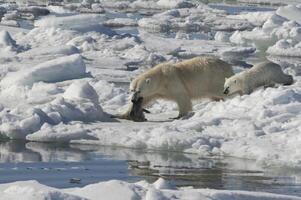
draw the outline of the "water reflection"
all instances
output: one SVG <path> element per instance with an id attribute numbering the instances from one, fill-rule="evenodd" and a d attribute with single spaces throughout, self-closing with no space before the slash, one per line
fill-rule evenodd
<path id="1" fill-rule="evenodd" d="M 0 183 L 10 182 L 20 180 L 28 180 L 35 179 L 42 183 L 47 185 L 61 188 L 83 186 L 92 183 L 114 179 L 129 181 L 137 181 L 143 179 L 153 182 L 159 177 L 163 177 L 170 180 L 177 186 L 192 186 L 196 188 L 204 188 L 227 189 L 261 191 L 272 192 L 284 194 L 292 194 L 301 196 L 300 178 L 301 174 L 298 169 L 264 169 L 259 166 L 252 160 L 244 160 L 232 158 L 201 158 L 197 155 L 191 154 L 185 154 L 170 152 L 162 152 L 135 150 L 131 149 L 88 145 L 81 145 L 73 144 L 69 145 L 51 144 L 16 141 L 0 142 Z M 81 180 L 77 183 L 69 183 L 72 178 Z"/>

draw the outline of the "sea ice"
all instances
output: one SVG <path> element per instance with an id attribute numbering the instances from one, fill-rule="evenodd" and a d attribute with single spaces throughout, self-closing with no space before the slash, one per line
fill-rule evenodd
<path id="1" fill-rule="evenodd" d="M 72 79 L 83 77 L 86 75 L 86 67 L 83 61 L 81 56 L 77 54 L 77 55 L 66 56 L 42 63 L 34 67 L 27 69 L 23 69 L 19 71 L 10 73 L 3 79 L 1 80 L 0 85 L 2 88 L 7 88 L 11 86 L 17 85 L 32 86 L 36 82 L 42 81 L 47 82 L 57 82 Z"/>
<path id="2" fill-rule="evenodd" d="M 190 8 L 179 8 L 178 3 L 187 1 L 160 1 L 161 7 L 157 1 L 113 1 L 106 0 L 93 3 L 107 10 L 104 14 L 79 14 L 77 9 L 83 4 L 66 4 L 62 10 L 57 7 L 49 7 L 50 15 L 42 17 L 34 21 L 35 27 L 30 30 L 0 25 L 0 43 L 2 50 L 0 57 L 0 101 L 0 135 L 15 139 L 26 139 L 32 141 L 43 141 L 81 143 L 188 152 L 203 156 L 210 155 L 226 155 L 252 159 L 265 166 L 293 166 L 300 167 L 301 159 L 301 152 L 297 150 L 300 145 L 299 137 L 301 116 L 300 103 L 300 64 L 294 60 L 282 66 L 284 71 L 294 76 L 294 83 L 290 86 L 280 86 L 265 89 L 260 88 L 250 95 L 230 97 L 222 102 L 213 102 L 207 101 L 195 102 L 193 115 L 186 119 L 172 121 L 167 119 L 177 115 L 177 105 L 166 101 L 157 101 L 148 109 L 153 113 L 147 115 L 148 122 L 137 123 L 123 120 L 110 119 L 107 113 L 116 114 L 126 110 L 129 99 L 128 84 L 131 79 L 143 71 L 161 62 L 173 62 L 201 55 L 236 58 L 240 61 L 253 54 L 262 56 L 266 53 L 273 56 L 300 56 L 300 25 L 297 18 L 300 6 L 280 8 L 276 11 L 239 13 L 235 15 L 229 15 L 224 11 L 199 3 Z M 157 9 L 152 11 L 148 9 L 137 17 L 138 25 L 147 29 L 165 30 L 165 32 L 153 34 L 142 29 L 128 26 L 136 24 L 135 14 L 115 16 L 110 8 L 132 11 L 140 7 Z M 128 33 L 118 34 L 112 29 L 103 25 L 110 26 L 123 26 L 130 29 Z M 166 192 L 154 187 L 149 196 L 166 196 Z M 18 18 L 18 13 L 10 12 L 7 19 Z M 243 70 L 245 66 L 234 66 L 235 72 Z M 281 64 L 286 58 L 274 59 Z M 6 6 L 11 12 L 18 8 Z M 129 29 L 117 29 L 122 32 Z M 3 53 L 7 48 L 9 53 Z"/>
<path id="3" fill-rule="evenodd" d="M 289 20 L 293 20 L 300 24 L 301 24 L 301 8 L 298 7 L 294 5 L 290 5 L 283 7 L 279 7 L 276 12 L 277 15 L 278 13 L 278 15 L 283 17 Z"/>
<path id="4" fill-rule="evenodd" d="M 207 200 L 212 199 L 221 200 L 230 199 L 267 200 L 300 200 L 301 198 L 294 196 L 274 194 L 273 193 L 255 192 L 244 191 L 226 190 L 202 189 L 195 189 L 188 187 L 173 189 L 168 187 L 164 188 L 157 187 L 158 183 L 166 180 L 158 179 L 155 183 L 151 184 L 144 181 L 134 183 L 130 183 L 123 181 L 114 180 L 92 184 L 86 186 L 82 188 L 59 189 L 43 185 L 35 181 L 22 181 L 0 185 L 0 199 L 7 199 L 16 200 L 20 198 L 21 195 L 24 200 L 39 200 L 43 199 L 56 200 L 96 200 L 101 197 L 107 200 L 114 200 L 118 199 L 129 200 L 138 199 L 155 200 L 178 199 L 198 199 Z"/>

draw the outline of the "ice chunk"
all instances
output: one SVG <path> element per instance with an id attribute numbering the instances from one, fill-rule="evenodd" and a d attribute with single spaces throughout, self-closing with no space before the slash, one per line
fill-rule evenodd
<path id="1" fill-rule="evenodd" d="M 276 10 L 276 14 L 278 14 L 278 15 L 283 17 L 289 20 L 293 20 L 299 23 L 300 25 L 301 23 L 301 8 L 298 7 L 294 5 L 286 5 L 288 6 L 280 7 Z"/>
<path id="2" fill-rule="evenodd" d="M 116 27 L 131 26 L 136 26 L 138 25 L 136 20 L 128 18 L 113 18 L 115 19 L 111 19 L 104 22 L 104 25 L 110 27 Z"/>
<path id="3" fill-rule="evenodd" d="M 185 0 L 159 0 L 157 3 L 160 7 L 165 8 L 171 9 L 172 8 L 190 8 L 195 6 L 192 2 Z"/>
<path id="4" fill-rule="evenodd" d="M 301 42 L 298 43 L 294 45 L 295 44 L 291 41 L 293 40 L 281 39 L 283 40 L 280 40 L 274 45 L 268 48 L 267 53 L 271 55 L 280 56 L 286 56 L 297 57 L 301 57 Z"/>
<path id="5" fill-rule="evenodd" d="M 41 81 L 46 82 L 57 82 L 72 79 L 80 78 L 86 75 L 86 67 L 80 55 L 76 54 L 77 55 L 65 56 L 60 58 L 45 62 L 30 68 L 21 70 L 16 72 L 9 73 L 5 78 L 1 80 L 0 84 L 2 88 L 7 88 L 12 85 L 16 85 L 32 86 L 33 83 Z"/>
<path id="6" fill-rule="evenodd" d="M 0 47 L 7 51 L 14 51 L 18 52 L 22 50 L 22 46 L 21 48 L 19 45 L 17 45 L 16 41 L 12 38 L 8 31 L 0 31 Z"/>
<path id="7" fill-rule="evenodd" d="M 96 31 L 111 36 L 116 34 L 114 31 L 107 27 L 102 26 L 101 24 L 105 19 L 105 17 L 101 15 L 91 14 L 82 14 L 80 15 L 63 16 L 58 17 L 54 16 L 45 17 L 41 19 L 35 21 L 34 25 L 37 27 L 54 27 L 58 28 L 69 29 L 78 31 L 83 32 Z M 86 22 L 89 21 L 89 23 Z"/>
<path id="8" fill-rule="evenodd" d="M 75 81 L 66 89 L 63 95 L 58 97 L 49 104 L 43 107 L 44 112 L 48 114 L 49 118 L 53 119 L 54 124 L 61 121 L 65 122 L 76 121 L 92 122 L 91 121 L 101 120 L 105 121 L 108 117 L 104 114 L 102 109 L 99 103 L 99 99 L 98 95 L 95 90 L 88 82 L 83 80 Z"/>
<path id="9" fill-rule="evenodd" d="M 173 187 L 168 181 L 162 178 L 159 178 L 158 180 L 153 183 L 153 186 L 157 189 L 172 189 Z"/>
<path id="10" fill-rule="evenodd" d="M 273 30 L 275 28 L 276 28 L 280 27 L 283 23 L 284 21 L 285 23 L 286 19 L 276 14 L 274 14 L 270 16 L 264 23 L 262 27 L 265 32 L 269 32 Z"/>
<path id="11" fill-rule="evenodd" d="M 78 49 L 74 46 L 70 45 L 61 45 L 63 46 L 46 47 L 34 48 L 27 51 L 23 52 L 19 54 L 20 57 L 29 58 L 33 58 L 47 56 L 57 56 L 55 57 L 63 56 L 67 56 L 80 53 Z"/>
<path id="12" fill-rule="evenodd" d="M 231 34 L 228 32 L 219 31 L 217 32 L 216 33 L 214 37 L 215 40 L 221 42 L 230 42 L 230 38 Z"/>
<path id="13" fill-rule="evenodd" d="M 85 81 L 76 81 L 70 85 L 65 92 L 63 96 L 65 99 L 69 99 L 73 100 L 77 99 L 81 100 L 82 99 L 86 99 L 90 100 L 94 103 L 97 104 L 99 103 L 97 94 L 93 87 L 87 82 Z"/>
<path id="14" fill-rule="evenodd" d="M 41 128 L 40 130 L 32 134 L 29 135 L 25 138 L 31 141 L 47 142 L 45 141 L 56 142 L 68 142 L 74 140 L 78 140 L 85 139 L 92 140 L 96 139 L 93 136 L 89 135 L 89 131 L 84 128 L 83 124 L 79 123 L 76 124 L 71 126 L 67 124 L 62 123 L 56 126 L 52 126 L 48 124 L 45 123 Z"/>
<path id="15" fill-rule="evenodd" d="M 301 41 L 301 27 L 293 27 L 289 33 L 289 37 L 296 41 Z"/>
<path id="16" fill-rule="evenodd" d="M 2 199 L 19 200 L 22 196 L 22 199 L 27 200 L 41 199 L 56 200 L 84 200 L 84 198 L 77 196 L 71 195 L 59 190 L 59 189 L 49 187 L 41 184 L 36 181 L 23 181 L 25 182 L 20 181 L 20 182 L 9 183 L 0 185 L 0 195 Z"/>
<path id="17" fill-rule="evenodd" d="M 258 26 L 262 26 L 273 14 L 273 12 L 246 12 L 248 13 L 243 13 L 236 15 L 228 15 L 227 18 L 236 19 L 242 19 L 247 20 L 253 24 L 253 25 Z"/>
<path id="18" fill-rule="evenodd" d="M 83 196 L 89 199 L 99 199 L 100 196 L 107 200 L 114 200 L 119 199 L 122 195 L 122 199 L 127 200 L 132 200 L 141 199 L 140 195 L 138 194 L 140 193 L 142 188 L 136 186 L 132 184 L 126 182 L 115 180 L 110 180 L 112 181 L 103 182 L 89 185 L 79 189 L 73 190 L 69 193 L 76 195 Z"/>
<path id="19" fill-rule="evenodd" d="M 152 0 L 137 0 L 133 2 L 130 5 L 131 8 L 136 9 L 159 9 L 159 7 L 156 1 Z"/>
<path id="20" fill-rule="evenodd" d="M 246 56 L 251 54 L 255 52 L 256 50 L 256 48 L 250 47 L 228 47 L 230 48 L 226 48 L 222 50 L 221 49 L 221 54 L 222 56 L 239 57 Z"/>

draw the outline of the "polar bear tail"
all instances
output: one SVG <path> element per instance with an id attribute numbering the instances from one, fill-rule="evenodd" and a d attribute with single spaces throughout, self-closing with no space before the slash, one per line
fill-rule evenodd
<path id="1" fill-rule="evenodd" d="M 285 78 L 284 85 L 289 85 L 293 84 L 294 80 L 293 81 L 293 76 L 289 75 L 286 75 Z"/>

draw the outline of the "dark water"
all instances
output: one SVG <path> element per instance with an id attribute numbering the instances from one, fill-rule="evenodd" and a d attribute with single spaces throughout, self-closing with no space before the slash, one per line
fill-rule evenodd
<path id="1" fill-rule="evenodd" d="M 299 170 L 285 169 L 272 169 L 266 170 L 259 167 L 251 160 L 243 160 L 231 158 L 201 158 L 196 155 L 170 152 L 159 152 L 136 150 L 124 148 L 116 148 L 99 146 L 73 145 L 64 145 L 16 141 L 0 142 L 0 183 L 5 183 L 23 180 L 30 180 L 34 179 L 45 185 L 61 188 L 74 187 L 79 187 L 96 182 L 114 179 L 132 182 L 140 180 L 154 181 L 159 177 L 163 177 L 169 180 L 174 184 L 178 186 L 192 186 L 196 188 L 204 188 L 227 189 L 241 190 L 262 191 L 301 196 L 301 186 L 300 181 L 301 173 Z"/>

